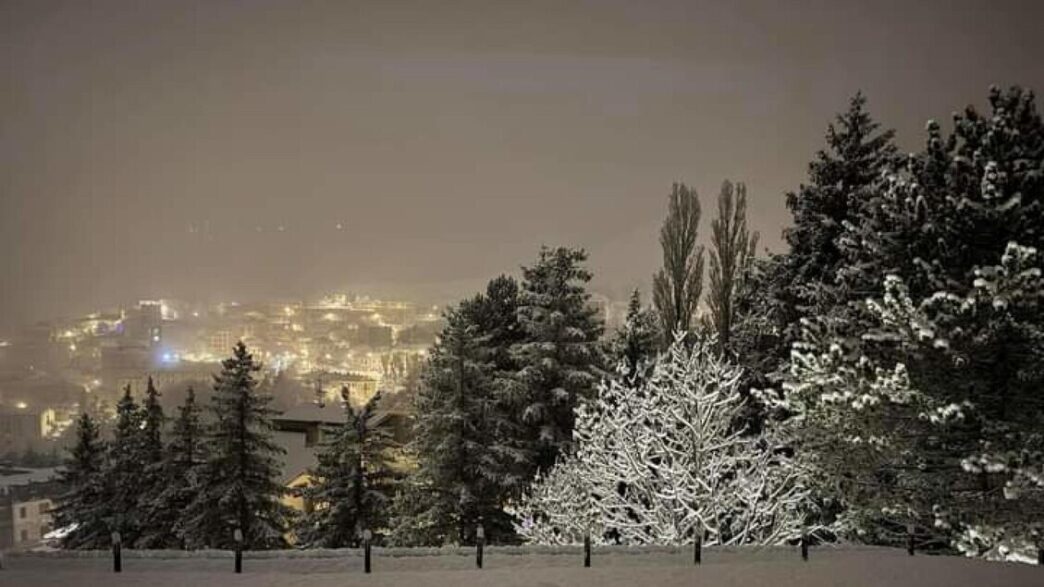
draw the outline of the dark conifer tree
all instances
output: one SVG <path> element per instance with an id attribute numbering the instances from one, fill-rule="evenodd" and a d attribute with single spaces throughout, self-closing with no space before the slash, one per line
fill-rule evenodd
<path id="1" fill-rule="evenodd" d="M 395 484 L 396 475 L 391 466 L 391 452 L 393 445 L 390 431 L 376 421 L 381 395 L 376 393 L 360 410 L 353 409 L 348 401 L 348 389 L 341 389 L 345 418 L 344 422 L 327 430 L 327 440 L 317 456 L 317 465 L 310 473 L 314 483 L 302 491 L 306 511 L 296 529 L 298 544 L 306 547 L 339 548 L 359 546 L 361 531 L 369 529 L 377 535 L 387 528 Z"/>
<path id="2" fill-rule="evenodd" d="M 108 504 L 112 529 L 120 531 L 124 544 L 133 545 L 139 536 L 143 521 L 138 501 L 145 482 L 145 463 L 143 459 L 143 437 L 142 433 L 143 413 L 131 393 L 130 385 L 127 385 L 116 407 L 117 417 L 112 441 L 109 447 L 108 464 L 105 476 L 108 489 Z"/>
<path id="3" fill-rule="evenodd" d="M 518 313 L 525 339 L 513 346 L 512 353 L 519 366 L 515 379 L 515 390 L 522 402 L 521 419 L 530 429 L 530 449 L 536 456 L 532 463 L 531 474 L 551 468 L 560 452 L 569 450 L 574 420 L 574 409 L 580 402 L 593 396 L 597 383 L 604 374 L 604 358 L 599 340 L 605 328 L 590 302 L 590 294 L 584 289 L 592 274 L 583 267 L 588 255 L 581 249 L 542 247 L 536 265 L 523 268 L 523 282 Z"/>
<path id="4" fill-rule="evenodd" d="M 77 549 L 97 549 L 106 547 L 110 540 L 109 510 L 106 500 L 106 485 L 104 475 L 106 446 L 100 438 L 98 425 L 88 413 L 82 413 L 77 421 L 76 442 L 62 471 L 60 479 L 63 489 L 54 514 L 56 528 L 72 529 L 62 538 L 62 548 Z"/>
<path id="5" fill-rule="evenodd" d="M 786 298 L 798 317 L 813 315 L 835 299 L 828 294 L 824 300 L 818 287 L 833 288 L 836 284 L 837 271 L 844 262 L 838 241 L 846 225 L 855 223 L 868 204 L 877 183 L 898 161 L 893 130 L 882 130 L 866 110 L 866 97 L 859 93 L 851 99 L 848 110 L 829 125 L 826 137 L 828 147 L 816 153 L 815 160 L 809 164 L 809 183 L 801 186 L 798 191 L 787 194 L 787 206 L 793 214 L 793 226 L 783 232 L 791 251 L 785 256 L 783 284 L 801 287 L 795 298 Z"/>
<path id="6" fill-rule="evenodd" d="M 160 489 L 145 509 L 147 517 L 146 529 L 139 540 L 139 545 L 144 548 L 186 548 L 182 518 L 200 491 L 199 478 L 200 468 L 205 462 L 203 430 L 193 388 L 189 387 L 183 405 L 178 407 L 178 415 L 173 421 L 171 438 L 167 446 L 159 471 Z"/>
<path id="7" fill-rule="evenodd" d="M 396 501 L 393 541 L 399 544 L 420 545 L 462 544 L 473 542 L 476 525 L 481 521 L 491 542 L 514 541 L 511 519 L 502 509 L 513 495 L 518 495 L 523 469 L 528 464 L 528 454 L 518 445 L 524 442 L 524 433 L 497 385 L 494 353 L 483 347 L 483 338 L 471 314 L 482 301 L 470 300 L 446 313 L 447 324 L 431 353 L 416 400 L 417 420 L 414 443 L 410 448 L 418 460 L 418 468 Z"/>
<path id="8" fill-rule="evenodd" d="M 609 356 L 618 368 L 622 368 L 624 377 L 629 379 L 634 378 L 644 379 L 649 375 L 660 344 L 660 335 L 655 314 L 649 310 L 642 307 L 639 290 L 635 289 L 631 295 L 624 324 L 614 335 L 609 344 Z"/>
<path id="9" fill-rule="evenodd" d="M 233 536 L 236 529 L 242 530 L 245 549 L 277 548 L 287 544 L 284 536 L 291 511 L 280 501 L 286 490 L 279 482 L 279 464 L 276 457 L 284 451 L 273 442 L 271 418 L 275 412 L 268 407 L 271 397 L 259 393 L 256 375 L 261 369 L 243 343 L 238 342 L 232 357 L 222 362 L 222 372 L 215 376 L 214 391 L 210 407 L 212 418 L 206 437 L 207 462 L 201 467 L 200 492 L 187 511 L 184 526 L 189 546 L 227 549 L 234 546 Z"/>

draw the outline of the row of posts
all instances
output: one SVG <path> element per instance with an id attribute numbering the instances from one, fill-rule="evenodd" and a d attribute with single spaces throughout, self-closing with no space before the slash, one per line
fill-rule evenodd
<path id="1" fill-rule="evenodd" d="M 111 533 L 114 573 L 122 573 L 121 538 L 119 531 Z M 362 532 L 362 543 L 364 555 L 364 573 L 371 574 L 371 552 L 372 532 L 368 529 Z M 243 533 L 237 528 L 234 532 L 235 550 L 235 573 L 242 573 Z M 482 570 L 485 539 L 484 528 L 480 525 L 476 528 L 476 567 Z M 907 551 L 910 556 L 915 555 L 916 541 L 916 529 L 912 524 L 907 526 Z M 698 532 L 694 540 L 693 561 L 695 565 L 700 565 L 702 561 L 702 546 L 703 536 Z M 584 567 L 591 567 L 591 539 L 589 533 L 584 536 L 583 546 L 584 554 L 583 563 Z M 808 533 L 803 533 L 799 541 L 801 559 L 808 561 L 810 540 Z M 1044 548 L 1038 550 L 1038 565 L 1044 565 Z M 0 569 L 2 569 L 2 559 L 0 559 Z"/>

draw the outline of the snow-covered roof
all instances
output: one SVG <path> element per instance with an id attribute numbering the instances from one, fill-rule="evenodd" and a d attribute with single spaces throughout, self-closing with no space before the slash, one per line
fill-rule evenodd
<path id="1" fill-rule="evenodd" d="M 274 422 L 309 422 L 318 423 L 335 424 L 344 422 L 345 416 L 343 408 L 336 401 L 321 407 L 315 404 L 304 404 L 293 407 L 282 414 L 273 418 Z"/>
<path id="2" fill-rule="evenodd" d="M 47 468 L 20 468 L 0 470 L 0 487 L 14 487 L 49 481 L 55 479 L 58 475 L 59 468 L 55 467 Z"/>

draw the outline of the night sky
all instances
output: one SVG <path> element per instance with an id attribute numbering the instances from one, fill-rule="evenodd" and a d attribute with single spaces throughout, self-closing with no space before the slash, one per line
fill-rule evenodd
<path id="1" fill-rule="evenodd" d="M 660 262 L 657 234 L 672 181 L 685 181 L 701 191 L 706 235 L 718 185 L 727 178 L 748 183 L 751 222 L 768 248 L 781 251 L 780 232 L 787 220 L 783 193 L 798 186 L 830 120 L 862 88 L 877 119 L 897 129 L 903 149 L 919 148 L 927 118 L 949 123 L 951 111 L 984 101 L 991 83 L 1044 89 L 1044 2 L 546 2 L 296 2 L 32 0 L 0 3 L 0 251 L 0 335 L 27 320 L 71 314 L 157 296 L 208 300 L 304 297 L 338 289 L 442 302 L 469 293 L 489 278 L 532 260 L 541 243 L 586 246 L 597 290 L 618 297 L 647 281 Z"/>

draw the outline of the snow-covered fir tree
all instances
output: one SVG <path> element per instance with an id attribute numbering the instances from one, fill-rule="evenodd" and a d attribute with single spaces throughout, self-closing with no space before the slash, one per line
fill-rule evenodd
<path id="1" fill-rule="evenodd" d="M 636 288 L 630 296 L 624 324 L 615 332 L 608 345 L 608 355 L 611 362 L 620 366 L 621 374 L 627 378 L 646 378 L 650 372 L 659 349 L 660 334 L 656 315 L 650 310 L 642 307 L 640 293 Z"/>
<path id="2" fill-rule="evenodd" d="M 590 297 L 585 287 L 592 274 L 582 266 L 588 255 L 581 249 L 542 247 L 536 265 L 523 268 L 523 283 L 518 312 L 525 339 L 513 346 L 512 353 L 519 366 L 513 391 L 525 403 L 520 415 L 531 431 L 530 439 L 531 449 L 535 454 L 533 473 L 551 468 L 560 452 L 567 451 L 571 442 L 575 408 L 582 400 L 592 397 L 603 370 L 604 359 L 599 341 L 604 328 L 595 310 L 589 303 Z"/>
<path id="3" fill-rule="evenodd" d="M 510 517 L 504 512 L 505 503 L 520 490 L 524 469 L 531 460 L 525 450 L 525 438 L 509 402 L 497 381 L 496 354 L 483 345 L 488 338 L 476 321 L 475 310 L 483 304 L 472 300 L 446 312 L 447 323 L 431 353 L 416 400 L 415 440 L 409 448 L 418 460 L 418 469 L 410 478 L 396 501 L 392 540 L 399 545 L 436 545 L 473 542 L 476 525 L 482 522 L 491 542 L 513 541 Z"/>
<path id="4" fill-rule="evenodd" d="M 186 542 L 182 525 L 184 514 L 200 492 L 199 468 L 205 463 L 203 440 L 203 430 L 193 388 L 189 387 L 183 404 L 178 407 L 178 414 L 173 421 L 171 437 L 163 456 L 159 473 L 160 489 L 145 507 L 146 524 L 138 543 L 142 548 L 186 548 Z"/>
<path id="5" fill-rule="evenodd" d="M 119 531 L 125 544 L 133 545 L 139 535 L 143 521 L 138 502 L 139 496 L 144 487 L 146 464 L 143 459 L 142 440 L 143 413 L 131 393 L 131 389 L 128 384 L 116 407 L 116 419 L 112 441 L 109 446 L 105 478 L 108 489 L 107 503 L 110 510 L 110 522 L 112 529 Z"/>
<path id="6" fill-rule="evenodd" d="M 345 387 L 341 392 L 345 416 L 344 422 L 328 428 L 324 445 L 317 455 L 317 466 L 309 472 L 314 482 L 300 493 L 308 505 L 295 530 L 298 545 L 305 547 L 338 548 L 359 546 L 362 531 L 368 529 L 378 535 L 387 527 L 396 475 L 391 466 L 392 437 L 389 429 L 376 424 L 374 420 L 380 401 L 380 393 L 376 394 L 359 410 L 353 409 L 348 400 L 348 391 Z"/>
<path id="7" fill-rule="evenodd" d="M 793 226 L 783 231 L 790 251 L 777 259 L 776 271 L 781 273 L 769 281 L 779 287 L 774 293 L 782 306 L 784 325 L 788 327 L 787 345 L 800 335 L 800 318 L 819 315 L 834 308 L 842 308 L 848 299 L 837 287 L 837 272 L 845 262 L 838 241 L 848 223 L 856 222 L 862 213 L 873 206 L 870 200 L 881 177 L 897 163 L 897 151 L 892 130 L 882 130 L 866 110 L 866 97 L 859 93 L 851 99 L 848 110 L 829 125 L 826 137 L 826 148 L 817 152 L 808 169 L 809 183 L 786 195 L 787 205 L 793 216 Z M 870 294 L 864 292 L 856 295 L 861 299 Z"/>
<path id="8" fill-rule="evenodd" d="M 240 341 L 235 347 L 233 356 L 223 361 L 221 373 L 215 376 L 214 391 L 210 406 L 211 418 L 205 440 L 208 461 L 200 468 L 200 492 L 187 510 L 183 525 L 189 547 L 232 548 L 234 530 L 241 529 L 246 549 L 264 549 L 284 546 L 290 510 L 280 501 L 286 490 L 279 482 L 279 463 L 276 457 L 284 451 L 273 442 L 271 417 L 275 412 L 268 407 L 272 398 L 259 392 L 256 376 L 261 367 Z"/>
<path id="9" fill-rule="evenodd" d="M 135 547 L 146 547 L 142 539 L 145 535 L 154 535 L 153 522 L 154 509 L 160 493 L 165 490 L 168 481 L 164 478 L 163 467 L 164 454 L 163 433 L 166 419 L 159 399 L 160 395 L 150 375 L 147 381 L 146 393 L 142 406 L 142 422 L 138 450 L 140 451 L 139 460 L 142 464 L 140 493 L 138 499 L 138 507 L 140 523 L 139 534 Z"/>
<path id="10" fill-rule="evenodd" d="M 106 453 L 105 443 L 100 439 L 99 426 L 86 411 L 77 418 L 76 443 L 71 450 L 60 475 L 63 492 L 57 501 L 57 506 L 54 512 L 55 526 L 65 531 L 61 541 L 62 547 L 72 549 L 99 549 L 109 545 L 111 528 L 109 524 L 104 473 Z"/>
<path id="11" fill-rule="evenodd" d="M 780 544 L 801 534 L 809 505 L 801 471 L 784 453 L 782 440 L 768 430 L 754 436 L 732 426 L 743 406 L 738 390 L 742 370 L 722 357 L 713 337 L 691 335 L 683 340 L 680 332 L 675 342 L 659 360 L 649 381 L 639 388 L 613 378 L 601 386 L 597 398 L 576 407 L 575 454 L 566 456 L 534 486 L 517 509 L 519 533 L 529 540 L 570 544 L 592 530 L 595 540 L 615 539 L 625 544 L 677 544 L 690 542 L 701 532 L 709 544 Z"/>

